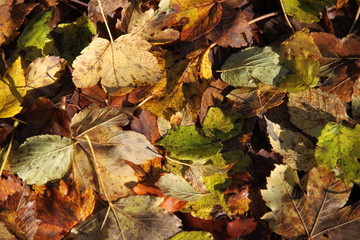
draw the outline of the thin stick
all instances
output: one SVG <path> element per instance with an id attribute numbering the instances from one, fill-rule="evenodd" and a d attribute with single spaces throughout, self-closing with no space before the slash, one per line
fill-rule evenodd
<path id="1" fill-rule="evenodd" d="M 98 0 L 98 2 L 102 16 L 104 20 L 105 25 L 108 32 L 110 38 L 110 42 L 113 43 L 113 40 L 111 32 L 106 19 L 105 17 L 101 3 L 101 2 L 102 1 Z"/>
<path id="2" fill-rule="evenodd" d="M 359 18 L 360 12 L 360 6 L 359 4 L 358 8 L 354 21 L 348 33 L 349 35 L 351 33 L 357 22 Z"/>
<path id="3" fill-rule="evenodd" d="M 14 136 L 14 134 L 12 134 L 10 142 L 7 150 L 4 156 L 3 161 L 0 168 L 0 178 L 2 174 L 6 164 L 12 147 Z M 17 127 L 19 123 L 16 120 L 13 125 L 16 128 Z"/>
<path id="4" fill-rule="evenodd" d="M 292 32 L 296 32 L 295 31 L 289 20 L 287 15 L 285 11 L 284 4 L 283 6 L 283 2 L 284 1 L 280 0 L 280 2 L 282 9 L 283 12 L 286 20 L 292 31 Z"/>
<path id="5" fill-rule="evenodd" d="M 254 19 L 250 21 L 248 21 L 248 23 L 249 25 L 255 23 L 264 19 L 272 17 L 277 15 L 281 13 L 282 11 L 280 10 L 278 11 L 272 12 L 261 16 Z"/>

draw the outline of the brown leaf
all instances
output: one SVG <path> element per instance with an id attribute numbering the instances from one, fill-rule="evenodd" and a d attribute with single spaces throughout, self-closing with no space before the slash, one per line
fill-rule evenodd
<path id="1" fill-rule="evenodd" d="M 70 119 L 66 111 L 60 108 L 55 107 L 52 101 L 43 97 L 41 97 L 34 100 L 31 108 L 26 111 L 26 120 L 28 124 L 23 130 L 24 136 L 27 137 L 35 135 L 48 134 L 58 135 L 62 136 L 71 137 L 69 127 Z"/>
<path id="2" fill-rule="evenodd" d="M 180 0 L 171 0 L 171 6 L 175 12 L 173 19 L 169 23 L 170 26 L 181 25 L 183 26 L 180 39 L 183 41 L 189 41 L 194 40 L 205 34 L 210 31 L 219 23 L 222 13 L 222 6 L 216 1 L 212 0 L 208 0 L 204 1 L 198 0 L 195 1 L 189 0 L 184 1 Z"/>
<path id="3" fill-rule="evenodd" d="M 22 25 L 25 20 L 26 15 L 30 13 L 35 6 L 39 5 L 39 3 L 24 3 L 24 0 L 10 0 L 8 1 L 2 1 L 0 6 L 0 10 L 1 14 L 0 17 L 0 46 L 8 43 L 16 37 L 20 33 L 16 31 Z"/>
<path id="4" fill-rule="evenodd" d="M 182 201 L 178 199 L 171 197 L 166 197 L 162 203 L 158 206 L 160 207 L 171 213 L 174 212 L 180 211 L 187 203 L 186 201 Z"/>
<path id="5" fill-rule="evenodd" d="M 247 218 L 246 219 L 236 220 L 232 221 L 227 224 L 227 231 L 229 235 L 233 238 L 241 237 L 242 236 L 252 233 L 255 229 L 257 225 L 257 223 L 253 220 L 255 219 Z"/>
<path id="6" fill-rule="evenodd" d="M 36 206 L 38 210 L 36 217 L 42 221 L 39 226 L 34 239 L 38 240 L 49 239 L 49 240 L 62 239 L 67 232 L 75 225 L 87 218 L 93 212 L 95 201 L 95 194 L 90 190 L 86 190 L 85 192 L 81 193 L 77 185 L 73 183 L 70 185 L 61 181 L 59 187 L 54 187 L 47 190 L 44 196 L 39 196 L 37 200 Z"/>
<path id="7" fill-rule="evenodd" d="M 243 12 L 238 10 L 228 9 L 225 8 L 223 14 L 222 18 L 220 22 L 212 31 L 208 33 L 206 37 L 213 42 L 214 42 L 223 47 L 232 47 L 237 48 L 246 47 L 250 44 L 252 40 L 252 36 L 251 29 Z"/>
<path id="8" fill-rule="evenodd" d="M 1 188 L 0 195 L 0 202 L 2 202 L 4 201 L 10 196 L 21 190 L 24 186 L 24 183 L 18 178 L 13 175 L 9 174 L 8 175 L 6 171 L 3 172 L 3 177 L 0 177 L 0 190 Z"/>
<path id="9" fill-rule="evenodd" d="M 35 234 L 38 228 L 40 221 L 38 218 L 34 218 L 37 211 L 35 200 L 35 196 L 30 190 L 28 186 L 24 185 L 21 189 L 10 196 L 3 202 L 0 205 L 1 210 L 0 215 L 0 219 L 4 222 L 8 229 L 15 233 L 15 235 L 21 239 L 34 239 Z"/>
<path id="10" fill-rule="evenodd" d="M 234 90 L 229 94 L 227 96 L 228 99 L 233 102 L 235 108 L 237 108 L 240 113 L 245 117 L 249 118 L 258 115 L 264 114 L 267 110 L 277 106 L 281 104 L 285 95 L 285 91 L 277 88 L 265 85 L 261 85 L 257 88 L 239 88 Z"/>
<path id="11" fill-rule="evenodd" d="M 148 111 L 146 110 L 142 110 L 138 118 L 136 116 L 131 122 L 131 129 L 137 132 L 141 133 L 146 136 L 148 140 L 152 143 L 154 143 L 160 138 L 160 134 L 158 128 L 157 122 L 157 118 Z"/>
<path id="12" fill-rule="evenodd" d="M 4 122 L 1 122 L 0 125 L 0 145 L 2 145 L 7 138 L 10 133 L 15 129 L 14 126 L 8 124 Z"/>
<path id="13" fill-rule="evenodd" d="M 103 12 L 106 18 L 109 16 L 110 17 L 114 17 L 114 15 L 117 9 L 121 8 L 125 8 L 127 6 L 128 2 L 127 0 L 102 0 L 100 1 L 102 8 Z M 96 23 L 100 22 L 104 22 L 104 20 L 101 13 L 98 0 L 91 0 L 88 5 L 88 16 L 91 20 L 92 22 Z"/>

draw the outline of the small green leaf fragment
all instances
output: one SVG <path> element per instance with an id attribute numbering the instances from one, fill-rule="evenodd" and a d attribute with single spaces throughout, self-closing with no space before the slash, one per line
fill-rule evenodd
<path id="1" fill-rule="evenodd" d="M 14 167 L 10 170 L 14 173 L 16 173 L 29 184 L 41 185 L 53 180 L 59 179 L 63 177 L 71 167 L 72 159 L 74 151 L 73 143 L 72 139 L 54 135 L 41 135 L 28 138 L 26 142 L 21 145 L 18 150 L 14 152 L 13 158 L 16 162 Z"/>
<path id="2" fill-rule="evenodd" d="M 51 31 L 50 22 L 53 10 L 52 9 L 45 12 L 31 19 L 25 27 L 22 33 L 17 42 L 20 51 L 25 51 L 26 53 L 25 59 L 28 61 L 32 61 L 39 57 L 47 55 L 60 55 L 55 47 L 53 38 L 50 34 Z"/>
<path id="3" fill-rule="evenodd" d="M 225 115 L 223 111 L 219 108 L 215 107 L 211 107 L 208 112 L 204 120 L 203 125 L 203 129 L 206 136 L 213 140 L 224 141 L 229 139 L 239 134 L 242 128 L 243 122 L 236 122 L 236 120 L 240 118 L 240 114 L 236 113 L 229 116 Z"/>
<path id="4" fill-rule="evenodd" d="M 318 164 L 324 166 L 330 170 L 334 170 L 338 173 L 339 177 L 347 181 L 352 182 L 350 181 L 359 182 L 360 180 L 360 164 L 357 159 L 360 159 L 360 142 L 359 138 L 360 134 L 360 125 L 357 124 L 354 129 L 332 122 L 326 124 L 319 137 L 316 149 L 315 150 L 315 157 Z"/>
<path id="5" fill-rule="evenodd" d="M 232 86 L 237 87 L 256 87 L 257 85 L 254 80 L 258 80 L 264 84 L 276 86 L 278 81 L 286 74 L 287 70 L 280 63 L 280 58 L 279 54 L 275 52 L 269 47 L 260 48 L 258 47 L 251 47 L 253 48 L 248 48 L 240 52 L 234 54 L 230 56 L 222 67 L 221 79 L 226 82 Z"/>
<path id="6" fill-rule="evenodd" d="M 220 143 L 213 143 L 208 139 L 199 134 L 194 126 L 180 126 L 176 129 L 173 129 L 168 131 L 167 135 L 160 141 L 156 144 L 165 147 L 166 150 L 171 152 L 171 156 L 181 159 L 196 161 L 207 158 L 216 154 L 221 151 L 223 145 Z"/>
<path id="7" fill-rule="evenodd" d="M 164 195 L 173 197 L 183 201 L 195 201 L 203 197 L 205 195 L 197 191 L 181 176 L 170 173 L 162 176 L 156 184 L 164 194 Z"/>

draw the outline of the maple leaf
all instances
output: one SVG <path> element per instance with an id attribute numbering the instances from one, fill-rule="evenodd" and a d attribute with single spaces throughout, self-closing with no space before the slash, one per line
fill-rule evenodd
<path id="1" fill-rule="evenodd" d="M 106 209 L 100 210 L 100 211 L 76 227 L 72 231 L 78 240 L 95 239 L 105 239 L 107 238 L 123 240 L 130 239 L 146 239 L 151 240 L 166 239 L 178 232 L 181 225 L 180 220 L 174 215 L 168 213 L 164 210 L 158 207 L 162 200 L 163 199 L 153 196 L 145 196 L 133 195 L 119 200 L 112 205 L 114 210 Z"/>
<path id="2" fill-rule="evenodd" d="M 119 37 L 112 43 L 106 39 L 102 38 L 95 38 L 87 47 L 82 50 L 81 55 L 78 56 L 73 63 L 74 70 L 73 73 L 73 81 L 76 87 L 81 88 L 95 86 L 101 79 L 101 83 L 107 91 L 113 92 L 122 87 L 128 87 L 133 88 L 137 83 L 148 84 L 154 83 L 160 80 L 162 76 L 156 57 L 149 52 L 151 44 L 138 36 L 132 36 L 128 34 Z"/>
<path id="3" fill-rule="evenodd" d="M 354 204 L 355 210 L 351 211 L 349 208 L 339 209 L 345 205 L 350 194 L 351 187 L 340 180 L 336 180 L 335 176 L 323 167 L 314 168 L 302 179 L 300 183 L 296 172 L 289 167 L 284 165 L 276 165 L 275 169 L 272 171 L 271 176 L 267 178 L 267 190 L 261 190 L 261 193 L 267 205 L 271 208 L 272 212 L 266 213 L 262 218 L 269 222 L 271 229 L 286 238 L 305 237 L 308 239 L 321 239 L 325 234 L 330 239 L 356 239 L 355 235 L 342 234 L 340 238 L 338 232 L 347 231 L 350 233 L 360 221 L 359 212 Z M 305 193 L 299 193 L 298 184 Z M 342 211 L 348 212 L 344 217 Z M 350 218 L 350 211 L 352 215 Z"/>

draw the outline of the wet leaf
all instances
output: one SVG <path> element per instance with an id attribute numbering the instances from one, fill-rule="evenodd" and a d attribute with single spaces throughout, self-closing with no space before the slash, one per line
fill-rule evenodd
<path id="1" fill-rule="evenodd" d="M 237 114 L 226 115 L 220 108 L 212 107 L 208 111 L 203 123 L 203 129 L 206 136 L 215 141 L 224 141 L 229 139 L 239 134 L 241 130 L 243 123 L 239 119 L 240 116 Z"/>
<path id="2" fill-rule="evenodd" d="M 221 70 L 221 79 L 226 82 L 235 87 L 256 87 L 257 85 L 254 81 L 254 79 L 259 81 L 264 84 L 276 86 L 280 78 L 285 75 L 286 71 L 285 68 L 280 65 L 280 58 L 279 54 L 275 52 L 269 47 L 260 48 L 258 47 L 251 47 L 239 52 L 232 55 L 227 59 Z"/>
<path id="3" fill-rule="evenodd" d="M 326 167 L 330 170 L 335 170 L 339 176 L 343 179 L 347 181 L 351 181 L 358 182 L 360 179 L 360 166 L 358 160 L 360 158 L 360 154 L 357 150 L 360 146 L 360 142 L 358 137 L 360 133 L 360 125 L 357 124 L 354 129 L 332 122 L 327 123 L 319 136 L 317 146 L 315 152 L 315 157 L 318 164 Z"/>
<path id="4" fill-rule="evenodd" d="M 322 239 L 323 235 L 329 236 L 329 239 L 336 239 L 334 233 L 354 227 L 360 219 L 355 216 L 355 219 L 347 218 L 344 219 L 339 209 L 345 205 L 350 194 L 351 187 L 340 180 L 336 180 L 335 176 L 323 167 L 313 168 L 301 181 L 301 185 L 298 187 L 299 181 L 296 172 L 289 167 L 284 165 L 277 165 L 268 178 L 267 190 L 261 190 L 261 193 L 268 206 L 271 208 L 272 212 L 267 213 L 261 218 L 268 221 L 272 230 L 286 238 L 293 238 L 301 236 L 305 236 L 310 239 Z M 341 239 L 356 239 L 344 235 Z M 307 194 L 300 192 L 304 190 Z"/>
<path id="5" fill-rule="evenodd" d="M 295 17 L 298 21 L 308 23 L 317 22 L 321 19 L 319 19 L 320 12 L 324 11 L 326 7 L 330 7 L 334 5 L 336 1 L 334 0 L 328 0 L 316 1 L 316 2 L 309 0 L 299 1 L 301 0 L 283 0 L 283 1 L 285 12 L 291 16 Z"/>
<path id="6" fill-rule="evenodd" d="M 138 180 L 133 169 L 125 162 L 128 161 L 137 164 L 143 164 L 152 159 L 159 156 L 156 152 L 154 148 L 144 135 L 133 131 L 128 131 L 122 130 L 122 126 L 129 124 L 128 115 L 118 109 L 106 108 L 100 108 L 95 105 L 91 105 L 74 116 L 70 125 L 70 129 L 79 142 L 76 147 L 76 151 L 75 160 L 73 168 L 74 180 L 79 183 L 82 189 L 91 188 L 101 193 L 102 198 L 105 190 L 110 199 L 114 200 L 132 193 L 131 189 L 124 184 L 131 182 L 137 182 Z M 96 161 L 98 168 L 97 170 L 106 184 L 104 189 L 101 188 L 97 179 L 94 175 L 95 167 L 92 160 Z M 96 159 L 92 159 L 90 148 L 85 138 L 85 134 L 89 137 L 94 150 Z"/>
<path id="7" fill-rule="evenodd" d="M 324 92 L 319 89 L 309 89 L 309 90 L 297 93 L 289 93 L 289 100 L 287 104 L 289 109 L 290 121 L 304 132 L 312 136 L 317 137 L 319 136 L 321 131 L 325 125 L 329 122 L 334 121 L 341 121 L 349 119 L 345 105 L 339 100 L 336 96 L 328 94 Z"/>
<path id="8" fill-rule="evenodd" d="M 16 162 L 11 171 L 15 173 L 29 184 L 41 185 L 47 183 L 48 181 L 60 179 L 67 173 L 71 166 L 74 152 L 73 147 L 74 143 L 70 138 L 51 135 L 41 135 L 29 138 L 19 148 L 14 154 L 13 158 Z"/>
<path id="9" fill-rule="evenodd" d="M 22 107 L 20 106 L 26 91 L 24 87 L 25 85 L 25 80 L 24 73 L 23 69 L 21 65 L 21 58 L 19 57 L 10 67 L 0 81 L 0 89 L 1 93 L 0 98 L 0 118 L 4 118 L 11 117 L 15 115 L 21 111 Z"/>
<path id="10" fill-rule="evenodd" d="M 95 239 L 108 239 L 108 238 L 121 240 L 130 239 L 146 239 L 151 240 L 166 239 L 173 235 L 180 230 L 181 222 L 176 216 L 168 213 L 164 210 L 158 207 L 162 200 L 163 199 L 153 196 L 129 196 L 120 200 L 113 204 L 114 211 L 107 209 L 103 209 L 82 223 L 72 230 L 78 240 Z"/>
<path id="11" fill-rule="evenodd" d="M 194 126 L 179 126 L 178 128 L 170 130 L 168 132 L 163 139 L 158 142 L 157 145 L 163 146 L 167 151 L 171 152 L 171 156 L 182 159 L 186 160 L 197 161 L 207 158 L 216 154 L 222 149 L 222 144 L 218 143 L 213 143 L 208 139 L 204 137 L 199 134 Z"/>
<path id="12" fill-rule="evenodd" d="M 74 69 L 73 74 L 73 81 L 76 87 L 81 88 L 95 86 L 101 79 L 101 83 L 107 91 L 113 92 L 122 87 L 127 87 L 134 88 L 136 83 L 151 84 L 160 80 L 162 76 L 156 57 L 149 52 L 151 44 L 138 36 L 122 35 L 112 43 L 106 39 L 102 38 L 95 38 L 81 53 L 75 60 L 73 64 Z"/>
<path id="13" fill-rule="evenodd" d="M 312 169 L 316 165 L 314 153 L 315 147 L 313 143 L 310 140 L 300 133 L 289 130 L 276 123 L 272 122 L 265 118 L 267 123 L 267 132 L 269 136 L 270 143 L 274 151 L 281 154 L 284 162 L 294 169 L 302 171 L 308 171 Z"/>
<path id="14" fill-rule="evenodd" d="M 217 1 L 211 0 L 202 1 L 196 0 L 187 0 L 183 1 L 177 0 L 171 0 L 171 6 L 176 13 L 174 19 L 168 24 L 172 25 L 181 24 L 183 26 L 180 39 L 183 41 L 189 41 L 194 40 L 205 34 L 214 28 L 219 22 L 221 18 L 222 12 L 222 7 Z"/>
<path id="15" fill-rule="evenodd" d="M 18 46 L 19 50 L 26 52 L 25 59 L 29 61 L 32 61 L 39 57 L 47 55 L 59 55 L 57 50 L 54 44 L 54 40 L 50 33 L 52 29 L 49 23 L 52 17 L 53 10 L 49 10 L 31 19 L 27 24 L 25 28 L 17 41 Z"/>
<path id="16" fill-rule="evenodd" d="M 181 176 L 170 173 L 164 175 L 160 177 L 159 181 L 156 184 L 164 194 L 164 195 L 173 197 L 183 201 L 195 201 L 203 197 L 205 195 L 195 190 L 184 178 L 181 177 Z"/>

